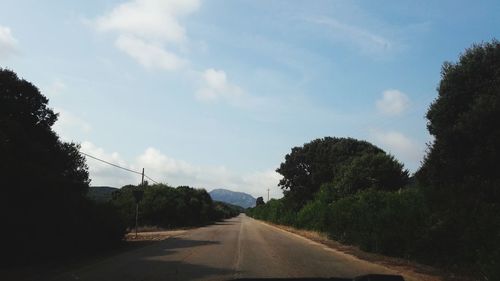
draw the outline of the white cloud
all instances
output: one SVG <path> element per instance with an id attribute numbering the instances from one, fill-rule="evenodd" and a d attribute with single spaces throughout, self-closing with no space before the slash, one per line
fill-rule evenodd
<path id="1" fill-rule="evenodd" d="M 160 46 L 132 36 L 120 35 L 116 41 L 116 46 L 147 68 L 156 68 L 168 70 L 174 70 L 182 67 L 186 62 L 173 53 L 170 52 Z"/>
<path id="2" fill-rule="evenodd" d="M 401 114 L 409 108 L 410 102 L 408 96 L 404 93 L 398 90 L 391 89 L 383 92 L 381 99 L 376 101 L 376 106 L 378 111 L 386 115 L 397 115 Z"/>
<path id="3" fill-rule="evenodd" d="M 256 197 L 262 196 L 267 202 L 267 189 L 269 189 L 269 194 L 270 198 L 282 198 L 283 194 L 282 190 L 277 186 L 282 176 L 273 170 L 268 170 L 266 171 L 256 172 L 245 175 L 242 176 L 242 184 L 247 187 L 247 189 L 252 191 L 252 194 Z"/>
<path id="4" fill-rule="evenodd" d="M 11 29 L 9 27 L 1 26 L 0 24 L 0 59 L 3 59 L 8 57 L 16 53 L 17 49 L 18 42 L 16 38 L 12 35 Z"/>
<path id="5" fill-rule="evenodd" d="M 276 198 L 282 196 L 281 190 L 277 186 L 281 176 L 272 170 L 266 171 L 260 171 L 243 174 L 234 173 L 224 166 L 202 166 L 194 165 L 185 161 L 172 158 L 162 153 L 157 149 L 150 147 L 145 150 L 136 160 L 136 165 L 145 168 L 147 172 L 153 179 L 169 183 L 175 186 L 180 185 L 187 185 L 209 189 L 224 187 L 237 191 L 247 192 L 256 196 L 263 196 L 266 192 L 266 188 L 271 188 L 271 196 Z"/>
<path id="6" fill-rule="evenodd" d="M 120 33 L 131 34 L 136 36 L 164 42 L 168 42 L 181 43 L 186 40 L 185 28 L 179 22 L 179 18 L 187 15 L 197 10 L 200 5 L 200 1 L 196 0 L 136 0 L 117 5 L 108 15 L 98 18 L 96 22 L 98 29 L 104 31 L 116 31 Z"/>
<path id="7" fill-rule="evenodd" d="M 66 110 L 59 108 L 55 108 L 54 111 L 60 114 L 57 121 L 54 125 L 53 128 L 60 136 L 63 140 L 70 141 L 76 136 L 84 134 L 88 134 L 92 130 L 92 126 L 87 122 L 78 116 Z"/>
<path id="8" fill-rule="evenodd" d="M 411 139 L 405 135 L 399 132 L 395 131 L 390 131 L 372 130 L 370 136 L 374 143 L 381 146 L 383 149 L 396 156 L 398 159 L 407 164 L 408 168 L 413 170 L 417 168 L 419 163 L 423 157 L 424 153 L 424 148 L 415 141 Z"/>
<path id="9" fill-rule="evenodd" d="M 240 191 L 249 193 L 255 196 L 262 196 L 266 198 L 267 188 L 271 189 L 270 193 L 271 197 L 278 198 L 282 196 L 282 192 L 277 186 L 281 176 L 272 170 L 266 171 L 258 171 L 250 173 L 241 174 L 231 171 L 224 166 L 205 166 L 195 165 L 182 160 L 176 159 L 164 154 L 158 149 L 151 147 L 147 148 L 143 153 L 136 157 L 132 164 L 128 164 L 122 159 L 118 153 L 108 153 L 89 142 L 82 143 L 82 151 L 98 157 L 110 162 L 138 171 L 145 167 L 145 173 L 156 181 L 167 183 L 172 186 L 187 185 L 199 188 L 205 188 L 209 190 L 216 188 L 227 188 L 236 191 Z M 118 187 L 127 184 L 135 184 L 141 179 L 133 174 L 125 175 L 119 170 L 110 166 L 88 158 L 87 163 L 90 168 L 90 175 L 92 179 L 93 185 L 108 185 Z"/>
<path id="10" fill-rule="evenodd" d="M 116 46 L 143 65 L 147 67 L 157 67 L 168 70 L 174 70 L 184 65 L 183 60 L 171 50 L 172 46 L 181 47 L 186 43 L 187 37 L 185 29 L 181 24 L 180 19 L 194 12 L 200 7 L 200 0 L 135 0 L 120 4 L 107 14 L 98 18 L 94 22 L 97 30 L 104 32 L 115 32 L 119 35 L 116 41 Z"/>
<path id="11" fill-rule="evenodd" d="M 186 162 L 177 160 L 169 157 L 163 154 L 158 150 L 154 148 L 150 147 L 145 150 L 137 159 L 138 165 L 147 168 L 149 172 L 158 175 L 164 175 L 161 177 L 167 178 L 170 176 L 182 176 L 191 175 L 195 174 L 197 169 Z"/>
<path id="12" fill-rule="evenodd" d="M 389 51 L 394 47 L 392 42 L 388 39 L 378 34 L 376 34 L 368 30 L 357 26 L 343 23 L 333 18 L 321 16 L 320 17 L 308 18 L 305 20 L 310 22 L 328 27 L 334 39 L 352 44 L 358 47 L 364 52 L 372 54 L 377 53 L 381 53 Z"/>
<path id="13" fill-rule="evenodd" d="M 221 99 L 226 100 L 232 103 L 238 103 L 240 98 L 244 96 L 243 92 L 240 87 L 229 82 L 226 73 L 222 70 L 216 70 L 211 68 L 204 71 L 202 75 L 202 86 L 196 93 L 196 98 L 201 101 L 215 101 Z"/>
<path id="14" fill-rule="evenodd" d="M 91 185 L 101 185 L 119 187 L 128 184 L 136 184 L 140 183 L 140 176 L 114 167 L 86 156 L 87 160 L 86 162 L 89 167 L 90 178 L 92 179 Z M 126 168 L 134 170 L 135 167 L 128 165 L 121 156 L 117 152 L 107 153 L 101 148 L 88 141 L 84 141 L 81 145 L 81 151 L 95 157 Z"/>
<path id="15" fill-rule="evenodd" d="M 56 79 L 46 88 L 43 90 L 43 94 L 49 97 L 55 97 L 61 95 L 67 88 L 66 84 L 62 81 L 58 79 Z"/>

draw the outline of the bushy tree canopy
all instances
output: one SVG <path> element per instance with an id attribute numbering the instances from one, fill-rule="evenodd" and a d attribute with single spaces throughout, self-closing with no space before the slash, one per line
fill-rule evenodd
<path id="1" fill-rule="evenodd" d="M 2 180 L 6 180 L 10 187 L 8 192 L 26 192 L 30 189 L 41 194 L 52 194 L 49 196 L 61 196 L 56 190 L 65 193 L 74 192 L 80 195 L 86 192 L 89 184 L 88 173 L 85 163 L 85 158 L 80 155 L 76 144 L 61 142 L 56 134 L 51 128 L 57 119 L 57 115 L 47 106 L 48 99 L 40 93 L 36 87 L 27 81 L 18 78 L 14 72 L 7 70 L 0 70 L 0 152 L 2 156 L 2 173 L 6 173 Z"/>
<path id="2" fill-rule="evenodd" d="M 477 198 L 477 202 L 490 201 L 500 202 L 500 166 L 498 162 L 500 158 L 500 44 L 497 40 L 487 43 L 475 45 L 465 51 L 457 63 L 446 62 L 443 66 L 441 74 L 442 78 L 438 88 L 438 97 L 432 104 L 427 113 L 429 131 L 435 139 L 421 169 L 418 174 L 419 180 L 437 189 L 450 188 L 452 193 L 466 193 L 464 199 L 470 199 Z M 449 191 L 443 190 L 444 194 Z"/>
<path id="3" fill-rule="evenodd" d="M 144 194 L 143 198 L 139 203 L 139 224 L 164 227 L 189 226 L 199 225 L 225 218 L 231 217 L 237 215 L 241 210 L 227 204 L 220 202 L 214 203 L 205 189 L 197 189 L 186 186 L 180 186 L 176 188 L 163 184 L 156 184 L 149 186 L 138 186 L 128 185 L 123 187 L 114 193 L 111 202 L 121 213 L 126 220 L 127 225 L 132 228 L 135 224 L 135 209 L 136 203 L 133 194 L 134 191 L 142 191 Z"/>
<path id="4" fill-rule="evenodd" d="M 258 197 L 256 200 L 256 206 L 263 205 L 265 204 L 263 197 Z"/>
<path id="5" fill-rule="evenodd" d="M 294 208 L 299 208 L 304 205 L 307 201 L 311 200 L 322 184 L 330 183 L 345 171 L 343 167 L 348 164 L 354 159 L 361 156 L 381 153 L 385 154 L 381 149 L 367 142 L 349 138 L 340 138 L 324 137 L 326 138 L 317 139 L 305 144 L 301 147 L 294 147 L 291 152 L 285 156 L 285 160 L 276 171 L 284 176 L 279 184 L 284 191 L 285 196 Z"/>
<path id="6" fill-rule="evenodd" d="M 55 256 L 74 250 L 90 249 L 99 246 L 110 245 L 121 239 L 122 230 L 112 210 L 104 206 L 96 206 L 85 198 L 89 183 L 88 172 L 84 157 L 80 156 L 78 144 L 61 142 L 51 127 L 57 120 L 57 115 L 47 106 L 48 100 L 34 85 L 20 78 L 12 71 L 0 69 L 0 176 L 2 180 L 2 204 L 0 204 L 0 213 L 6 216 L 2 218 L 3 228 L 10 231 L 2 231 L 0 241 L 3 251 L 3 257 L 8 257 L 10 262 L 23 262 L 40 257 Z"/>
<path id="7" fill-rule="evenodd" d="M 331 184 L 336 189 L 336 193 L 341 196 L 351 195 L 361 190 L 372 188 L 379 190 L 394 191 L 404 187 L 408 182 L 409 176 L 409 172 L 403 168 L 403 164 L 396 160 L 393 156 L 389 155 L 383 152 L 372 154 L 365 154 L 354 158 L 348 163 L 340 168 L 338 175 Z"/>
<path id="8" fill-rule="evenodd" d="M 448 62 L 443 65 L 437 98 L 430 107 L 427 113 L 429 131 L 435 138 L 421 168 L 417 174 L 418 181 L 426 187 L 426 197 L 432 209 L 431 226 L 429 233 L 429 239 L 434 256 L 449 254 L 459 262 L 472 265 L 477 269 L 481 268 L 483 276 L 497 276 L 489 280 L 496 280 L 500 274 L 498 264 L 500 257 L 500 220 L 498 216 L 500 209 L 500 166 L 498 162 L 500 158 L 500 42 L 493 40 L 492 42 L 474 45 L 463 53 L 455 64 Z"/>

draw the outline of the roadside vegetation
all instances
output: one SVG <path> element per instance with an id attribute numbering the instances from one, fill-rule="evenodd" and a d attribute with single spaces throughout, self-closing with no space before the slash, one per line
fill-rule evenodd
<path id="1" fill-rule="evenodd" d="M 500 166 L 497 161 L 500 157 L 500 42 L 493 41 L 472 46 L 464 52 L 456 63 L 447 62 L 443 64 L 437 99 L 431 104 L 427 113 L 428 129 L 434 140 L 428 147 L 427 154 L 416 174 L 411 177 L 400 162 L 377 147 L 367 142 L 348 138 L 334 138 L 328 137 L 314 140 L 299 147 L 294 147 L 277 170 L 283 177 L 280 184 L 285 196 L 278 200 L 273 199 L 246 211 L 249 216 L 275 223 L 324 232 L 334 239 L 344 243 L 356 245 L 365 250 L 408 259 L 442 267 L 462 275 L 468 275 L 478 280 L 500 280 Z"/>
<path id="2" fill-rule="evenodd" d="M 164 227 L 192 226 L 204 224 L 239 214 L 241 210 L 237 207 L 213 201 L 205 190 L 183 186 L 175 188 L 161 184 L 150 186 L 126 186 L 113 194 L 113 199 L 106 202 L 96 202 L 87 196 L 90 182 L 88 170 L 85 159 L 79 152 L 79 145 L 62 141 L 52 128 L 59 115 L 48 107 L 48 99 L 31 83 L 18 77 L 12 70 L 0 69 L 0 176 L 2 180 L 2 201 L 0 205 L 2 228 L 0 232 L 1 266 L 18 265 L 89 254 L 115 247 L 120 244 L 127 229 L 135 225 L 135 202 L 132 194 L 132 190 L 142 190 L 144 195 L 139 204 L 140 212 L 140 224 Z"/>
<path id="3" fill-rule="evenodd" d="M 116 209 L 109 204 L 97 204 L 85 198 L 89 185 L 88 171 L 84 158 L 79 153 L 79 146 L 74 143 L 62 142 L 52 128 L 59 115 L 47 106 L 48 100 L 34 85 L 17 77 L 13 71 L 0 69 L 0 174 L 2 178 L 2 201 L 0 205 L 2 217 L 2 228 L 0 239 L 2 253 L 3 265 L 27 263 L 41 259 L 54 258 L 70 255 L 76 252 L 90 252 L 115 246 L 123 235 L 125 227 Z"/>
<path id="4" fill-rule="evenodd" d="M 116 191 L 112 194 L 112 198 L 110 204 L 116 208 L 124 220 L 126 226 L 131 230 L 135 225 L 135 217 L 136 203 L 133 192 L 138 191 L 142 192 L 142 200 L 139 201 L 139 220 L 140 225 L 157 226 L 163 228 L 185 227 L 190 226 L 197 226 L 224 219 L 236 216 L 243 211 L 243 208 L 225 203 L 212 200 L 209 194 L 203 189 L 197 189 L 186 186 L 180 186 L 176 188 L 163 184 L 150 185 L 139 186 L 127 185 Z"/>

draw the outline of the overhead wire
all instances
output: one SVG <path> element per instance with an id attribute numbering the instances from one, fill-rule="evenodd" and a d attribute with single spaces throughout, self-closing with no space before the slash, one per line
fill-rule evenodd
<path id="1" fill-rule="evenodd" d="M 89 154 L 81 151 L 79 151 L 79 153 L 85 156 L 89 157 L 93 159 L 104 163 L 120 169 L 133 173 L 140 175 L 143 175 L 143 173 L 138 171 L 133 170 L 107 161 Z M 144 177 L 148 179 L 156 184 L 160 184 L 159 183 L 147 175 L 145 174 L 144 173 Z"/>

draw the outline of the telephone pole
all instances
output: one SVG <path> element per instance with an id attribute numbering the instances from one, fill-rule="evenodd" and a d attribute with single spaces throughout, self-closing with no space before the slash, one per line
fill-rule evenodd
<path id="1" fill-rule="evenodd" d="M 270 189 L 268 187 L 267 189 L 267 202 L 269 202 L 269 193 Z"/>
<path id="2" fill-rule="evenodd" d="M 138 206 L 139 202 L 142 198 L 142 193 L 140 196 L 138 191 L 138 195 L 135 196 L 136 202 L 136 208 L 135 225 L 135 239 L 137 239 L 138 219 Z M 143 188 L 144 182 L 144 167 L 142 170 L 141 187 L 142 188 Z"/>

